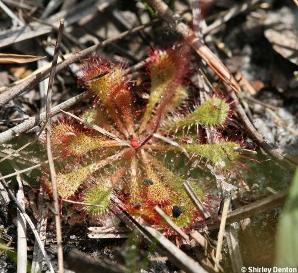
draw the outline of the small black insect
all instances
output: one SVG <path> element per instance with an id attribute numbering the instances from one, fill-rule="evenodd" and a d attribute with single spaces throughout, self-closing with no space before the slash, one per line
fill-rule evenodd
<path id="1" fill-rule="evenodd" d="M 174 218 L 178 218 L 183 212 L 183 208 L 179 206 L 175 205 L 174 205 L 172 209 L 172 215 Z"/>
<path id="2" fill-rule="evenodd" d="M 154 184 L 152 180 L 147 178 L 145 179 L 143 180 L 145 181 L 143 181 L 145 185 L 150 186 L 148 185 L 153 185 Z"/>

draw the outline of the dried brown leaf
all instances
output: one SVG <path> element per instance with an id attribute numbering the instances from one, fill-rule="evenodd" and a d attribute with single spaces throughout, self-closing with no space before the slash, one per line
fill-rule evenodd
<path id="1" fill-rule="evenodd" d="M 21 64 L 33 62 L 46 58 L 46 56 L 40 56 L 28 55 L 24 55 L 8 53 L 0 53 L 0 64 Z"/>

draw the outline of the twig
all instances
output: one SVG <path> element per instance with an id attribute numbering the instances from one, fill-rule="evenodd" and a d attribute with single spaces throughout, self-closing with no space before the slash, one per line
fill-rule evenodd
<path id="1" fill-rule="evenodd" d="M 55 76 L 56 72 L 56 68 L 61 40 L 64 27 L 64 23 L 61 19 L 59 29 L 58 36 L 55 48 L 49 80 L 47 95 L 46 114 L 46 118 L 48 121 L 46 128 L 46 141 L 47 155 L 49 164 L 51 183 L 52 188 L 53 202 L 55 213 L 56 234 L 58 253 L 58 273 L 64 273 L 63 256 L 62 233 L 61 221 L 60 216 L 60 211 L 58 195 L 57 187 L 56 174 L 52 152 L 51 145 L 51 120 L 50 115 L 51 107 L 52 89 Z"/>
<path id="2" fill-rule="evenodd" d="M 277 194 L 276 194 L 266 197 L 261 200 L 259 200 L 245 206 L 239 208 L 233 211 L 228 214 L 227 223 L 231 223 L 236 222 L 245 218 L 251 217 L 251 216 L 259 214 L 262 212 L 275 208 L 279 207 L 283 205 L 285 201 L 287 196 L 287 192 L 281 192 Z"/>
<path id="3" fill-rule="evenodd" d="M 51 110 L 52 89 L 56 73 L 56 69 L 60 47 L 61 39 L 62 39 L 62 35 L 64 28 L 64 22 L 65 21 L 61 20 L 58 32 L 58 35 L 56 43 L 53 57 L 49 79 L 47 92 L 46 103 L 46 120 L 50 119 L 49 118 L 49 114 Z"/>
<path id="4" fill-rule="evenodd" d="M 13 173 L 11 173 L 2 177 L 4 179 L 5 179 L 15 176 L 20 175 L 20 174 L 28 172 L 32 170 L 40 167 L 44 164 L 48 163 L 48 161 L 45 161 L 45 162 L 37 164 L 33 166 L 20 170 L 17 171 Z"/>
<path id="5" fill-rule="evenodd" d="M 26 228 L 26 222 L 22 213 L 19 209 L 17 212 L 17 273 L 26 273 L 27 271 L 27 247 Z M 23 185 L 21 180 L 20 175 L 17 175 L 17 180 L 19 188 L 17 192 L 17 199 L 23 210 L 25 210 L 25 198 L 23 189 Z"/>
<path id="6" fill-rule="evenodd" d="M 238 79 L 240 79 L 239 83 L 243 90 L 244 91 L 248 91 L 246 92 L 242 92 L 241 96 L 243 94 L 247 95 L 246 94 L 248 93 L 250 95 L 255 95 L 257 92 L 255 88 L 254 88 L 250 82 L 245 76 L 246 75 L 242 75 L 244 74 L 240 72 L 237 72 L 235 76 Z"/>
<path id="7" fill-rule="evenodd" d="M 80 49 L 82 49 L 84 48 L 82 44 L 71 34 L 66 32 L 65 33 L 64 31 L 63 36 L 66 38 Z M 32 18 L 36 21 L 43 25 L 52 27 L 52 29 L 58 32 L 60 28 L 55 25 L 42 20 L 37 18 Z"/>
<path id="8" fill-rule="evenodd" d="M 162 209 L 157 206 L 155 206 L 154 209 L 162 218 L 172 229 L 184 239 L 188 242 L 189 242 L 189 236 L 180 228 L 166 215 Z"/>
<path id="9" fill-rule="evenodd" d="M 46 99 L 47 89 L 49 82 L 49 81 L 47 78 L 39 83 L 40 99 L 40 104 L 41 104 L 40 108 L 41 112 L 44 112 L 46 107 Z M 40 60 L 37 62 L 38 68 L 39 69 L 43 67 L 43 66 L 50 65 L 50 62 L 46 60 Z"/>
<path id="10" fill-rule="evenodd" d="M 13 151 L 13 152 L 8 154 L 2 158 L 1 157 L 0 163 L 10 158 L 15 155 L 16 156 L 18 156 L 18 152 L 19 152 L 27 147 L 32 144 L 33 144 L 34 140 L 33 142 L 29 142 L 19 148 L 18 149 Z"/>
<path id="11" fill-rule="evenodd" d="M 230 204 L 230 198 L 226 198 L 224 202 L 222 215 L 221 220 L 220 227 L 218 235 L 217 248 L 216 247 L 215 265 L 215 271 L 218 272 L 219 263 L 221 258 L 221 252 L 225 230 L 226 221 L 229 208 Z"/>
<path id="12" fill-rule="evenodd" d="M 38 244 L 41 251 L 43 255 L 51 273 L 55 273 L 55 272 L 48 256 L 44 248 L 43 244 L 37 231 L 33 223 L 28 215 L 16 198 L 13 193 L 9 188 L 5 180 L 0 175 L 0 182 L 3 186 L 10 196 L 10 198 L 14 201 L 18 208 L 22 213 L 25 219 L 32 231 Z"/>
<path id="13" fill-rule="evenodd" d="M 279 116 L 278 111 L 276 114 L 276 111 L 273 111 L 269 108 L 265 110 L 271 114 L 274 120 L 274 121 L 277 125 L 282 127 L 290 133 L 296 137 L 298 137 L 298 130 L 295 129 L 288 125 L 286 121 L 281 117 Z"/>
<path id="14" fill-rule="evenodd" d="M 270 109 L 274 111 L 277 111 L 282 108 L 280 108 L 267 103 L 264 103 L 264 102 L 257 99 L 249 95 L 245 94 L 241 94 L 241 96 L 238 96 L 243 100 L 248 100 L 249 102 L 253 102 L 254 104 L 258 104 L 266 108 Z"/>

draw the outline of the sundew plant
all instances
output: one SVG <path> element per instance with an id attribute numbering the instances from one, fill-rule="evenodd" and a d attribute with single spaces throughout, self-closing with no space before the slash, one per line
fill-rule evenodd
<path id="1" fill-rule="evenodd" d="M 85 206 L 83 211 L 92 216 L 105 215 L 110 204 L 111 196 L 117 196 L 131 215 L 141 218 L 147 223 L 159 227 L 164 227 L 162 220 L 153 208 L 157 205 L 179 226 L 184 228 L 188 227 L 197 220 L 202 219 L 202 215 L 188 196 L 182 184 L 187 180 L 203 203 L 208 201 L 200 181 L 181 174 L 165 162 L 165 158 L 177 157 L 184 158 L 190 165 L 194 164 L 209 165 L 226 169 L 239 157 L 239 144 L 222 137 L 210 144 L 200 139 L 197 128 L 225 128 L 231 110 L 228 102 L 219 96 L 214 95 L 201 103 L 186 107 L 190 100 L 186 76 L 190 76 L 187 49 L 183 46 L 177 45 L 167 50 L 153 51 L 146 65 L 150 84 L 147 91 L 149 95 L 145 103 L 136 103 L 134 92 L 135 87 L 126 75 L 123 65 L 116 64 L 97 56 L 90 57 L 83 66 L 80 78 L 82 84 L 96 96 L 94 106 L 82 114 L 80 118 L 84 122 L 72 121 L 61 121 L 53 125 L 51 137 L 54 151 L 58 157 L 56 161 L 58 194 L 63 198 L 100 206 Z"/>

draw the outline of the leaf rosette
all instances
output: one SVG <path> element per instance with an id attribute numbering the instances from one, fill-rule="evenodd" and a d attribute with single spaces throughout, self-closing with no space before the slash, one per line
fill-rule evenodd
<path id="1" fill-rule="evenodd" d="M 230 106 L 224 99 L 214 96 L 186 111 L 185 106 L 189 101 L 185 77 L 188 71 L 188 53 L 186 48 L 177 46 L 167 50 L 153 52 L 147 65 L 150 80 L 149 97 L 139 116 L 140 106 L 136 107 L 136 100 L 133 95 L 134 87 L 127 78 L 123 66 L 114 64 L 95 56 L 88 60 L 82 70 L 80 80 L 96 97 L 96 105 L 82 114 L 83 124 L 62 122 L 53 127 L 52 136 L 53 145 L 58 155 L 57 164 L 59 171 L 57 176 L 58 192 L 63 199 L 70 199 L 80 197 L 80 201 L 98 206 L 86 206 L 86 211 L 93 216 L 107 212 L 112 195 L 117 195 L 124 203 L 128 212 L 133 215 L 141 217 L 150 224 L 166 227 L 154 209 L 157 204 L 179 227 L 188 227 L 197 219 L 201 219 L 202 215 L 188 196 L 182 184 L 186 180 L 191 181 L 194 191 L 203 202 L 208 200 L 204 200 L 203 183 L 190 177 L 188 172 L 183 173 L 170 164 L 169 157 L 182 159 L 190 166 L 195 162 L 203 167 L 206 163 L 227 168 L 231 162 L 237 160 L 239 144 L 222 138 L 214 143 L 207 143 L 199 137 L 198 128 L 215 128 L 224 127 L 229 116 Z M 96 126 L 97 130 L 89 127 L 88 125 Z"/>

